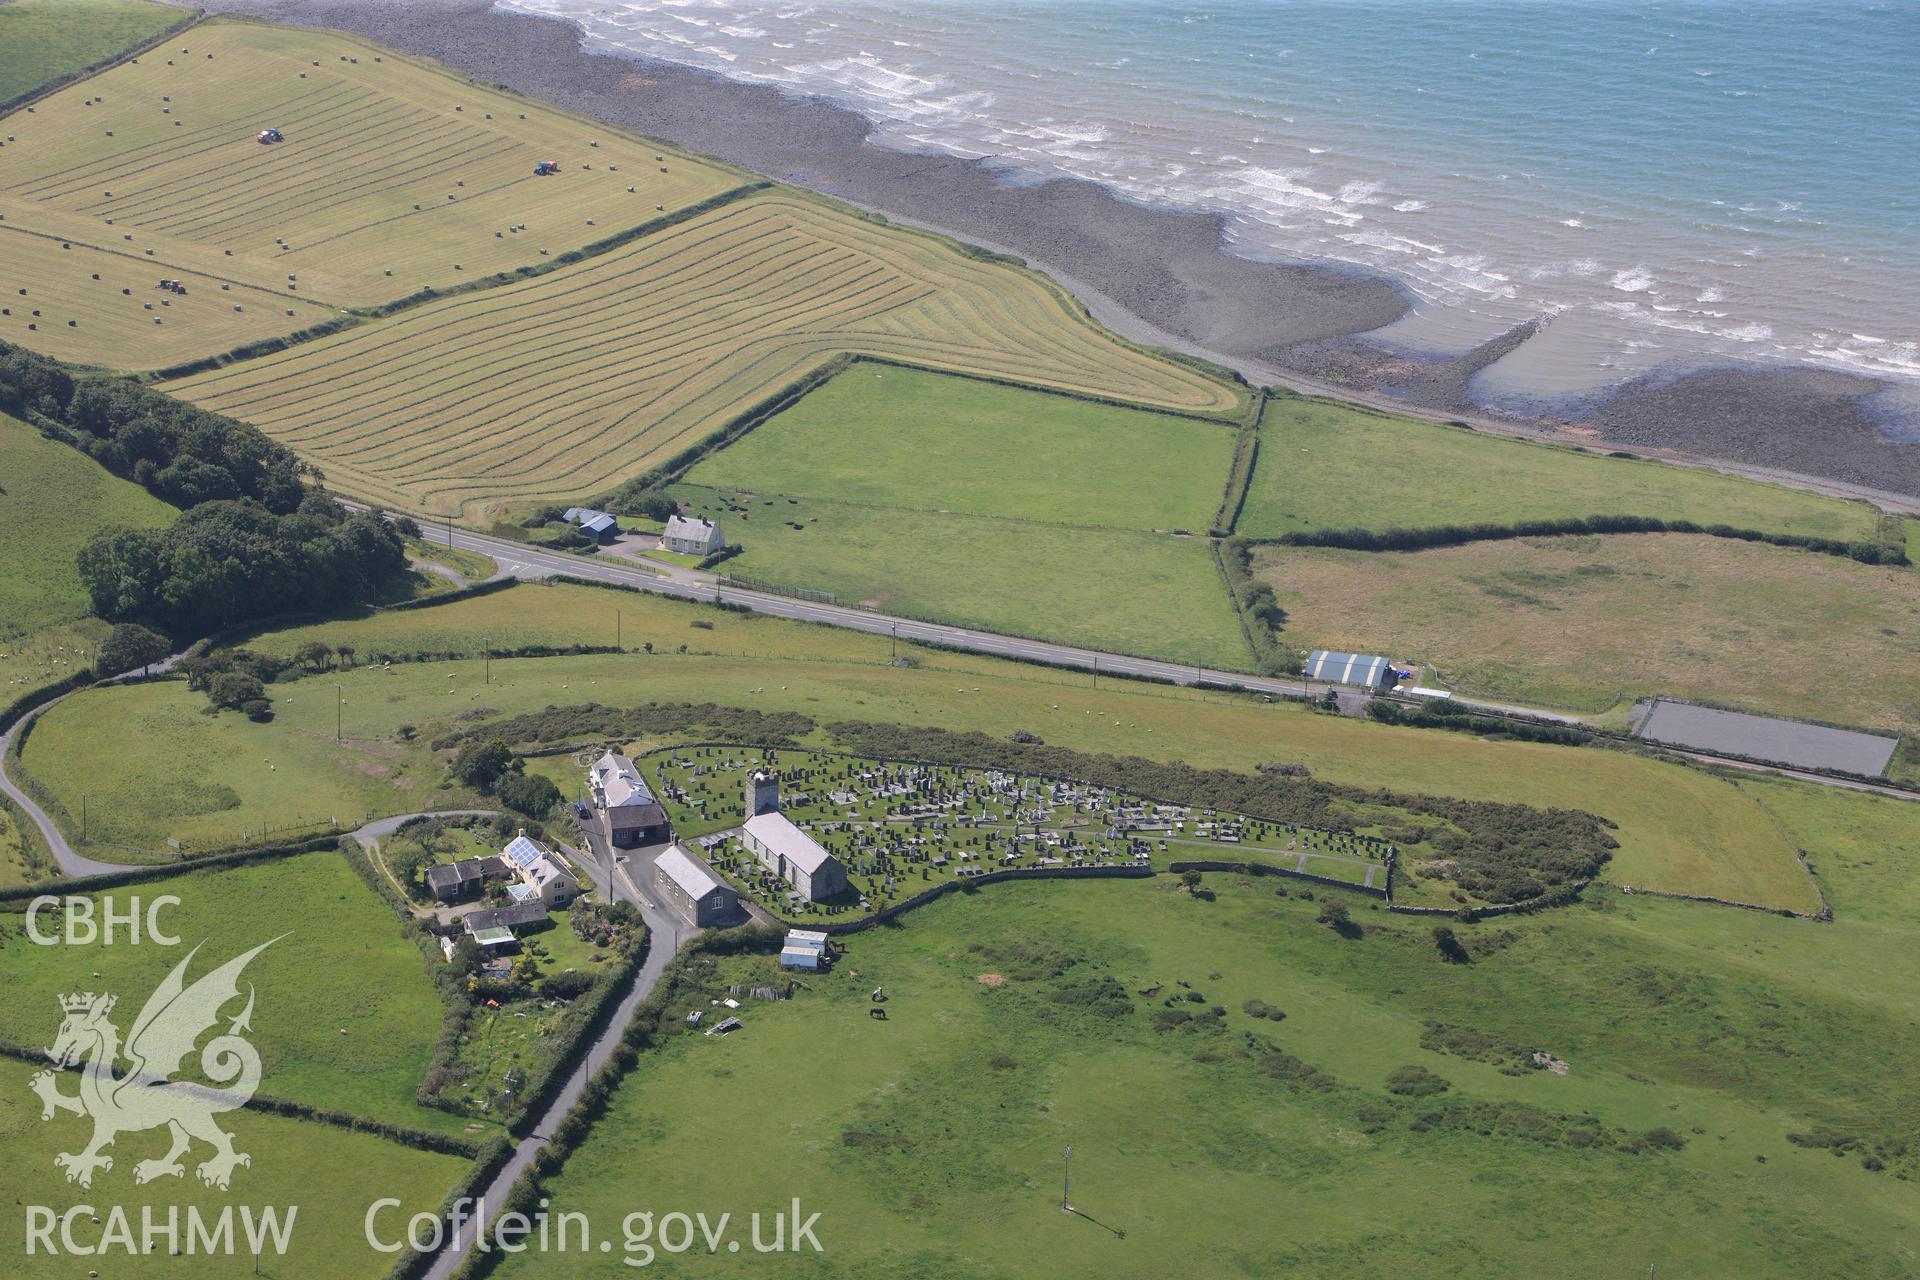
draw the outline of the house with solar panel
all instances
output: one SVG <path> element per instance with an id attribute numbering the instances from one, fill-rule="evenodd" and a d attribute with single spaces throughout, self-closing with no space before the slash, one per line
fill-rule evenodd
<path id="1" fill-rule="evenodd" d="M 667 815 L 629 758 L 609 750 L 589 767 L 587 782 L 593 808 L 602 834 L 609 844 L 618 848 L 633 848 L 666 842 L 672 835 Z"/>
<path id="2" fill-rule="evenodd" d="M 705 556 L 721 549 L 724 544 L 724 537 L 719 526 L 715 522 L 697 517 L 686 517 L 676 514 L 668 519 L 661 541 L 662 549 L 676 553 Z"/>
<path id="3" fill-rule="evenodd" d="M 1399 677 L 1388 658 L 1380 656 L 1314 649 L 1309 656 L 1303 669 L 1303 675 L 1310 680 L 1375 689 L 1392 688 Z"/>
<path id="4" fill-rule="evenodd" d="M 848 882 L 843 864 L 779 811 L 779 774 L 768 770 L 754 770 L 746 778 L 746 819 L 741 830 L 741 840 L 762 865 L 793 886 L 796 895 L 804 901 L 815 902 L 836 898 L 848 892 Z"/>
<path id="5" fill-rule="evenodd" d="M 567 905 L 580 893 L 579 880 L 569 867 L 553 852 L 527 836 L 523 830 L 503 850 L 502 857 L 519 882 L 508 886 L 509 899 L 517 906 L 539 905 L 543 911 Z"/>
<path id="6" fill-rule="evenodd" d="M 579 507 L 571 507 L 566 510 L 563 517 L 568 523 L 577 527 L 581 533 L 597 543 L 604 545 L 618 538 L 621 533 L 616 517 L 603 511 Z"/>

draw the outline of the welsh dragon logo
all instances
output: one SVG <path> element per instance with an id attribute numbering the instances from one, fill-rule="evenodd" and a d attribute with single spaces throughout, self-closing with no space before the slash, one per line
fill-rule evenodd
<path id="1" fill-rule="evenodd" d="M 195 1170 L 203 1184 L 225 1190 L 236 1167 L 251 1164 L 249 1155 L 234 1150 L 233 1135 L 217 1126 L 216 1115 L 243 1107 L 260 1084 L 261 1066 L 257 1049 L 240 1033 L 249 1031 L 255 993 L 249 983 L 245 1008 L 200 1051 L 200 1072 L 217 1087 L 175 1077 L 202 1034 L 218 1022 L 222 1007 L 240 995 L 239 978 L 246 965 L 277 938 L 244 953 L 188 986 L 184 976 L 198 946 L 170 972 L 142 1007 L 122 1045 L 118 1028 L 109 1020 L 117 997 L 91 992 L 60 997 L 65 1016 L 53 1046 L 46 1051 L 60 1071 L 82 1066 L 78 1097 L 60 1094 L 55 1070 L 40 1070 L 29 1083 L 43 1102 L 42 1120 L 52 1120 L 57 1110 L 93 1118 L 93 1137 L 81 1152 L 56 1154 L 55 1163 L 70 1181 L 89 1188 L 96 1170 L 112 1170 L 114 1160 L 103 1152 L 121 1134 L 166 1126 L 172 1146 L 162 1158 L 139 1161 L 133 1169 L 136 1184 L 185 1173 L 181 1161 L 197 1138 L 215 1149 Z M 131 1068 L 116 1075 L 116 1064 L 124 1056 Z"/>

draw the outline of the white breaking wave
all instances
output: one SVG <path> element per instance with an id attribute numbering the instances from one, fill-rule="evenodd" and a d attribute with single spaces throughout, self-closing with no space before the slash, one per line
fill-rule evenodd
<path id="1" fill-rule="evenodd" d="M 1212 37 L 1143 34 L 1156 18 L 1178 23 L 1182 15 L 1145 8 L 1127 23 L 1104 24 L 1053 6 L 987 6 L 872 0 L 811 4 L 757 0 L 495 0 L 502 7 L 575 21 L 595 48 L 657 57 L 800 95 L 820 95 L 864 114 L 882 146 L 984 159 L 1019 182 L 1069 177 L 1101 182 L 1126 198 L 1222 213 L 1231 250 L 1256 258 L 1333 261 L 1384 271 L 1405 284 L 1416 310 L 1384 336 L 1422 350 L 1462 351 L 1523 320 L 1557 315 L 1551 375 L 1569 390 L 1646 367 L 1667 355 L 1730 354 L 1804 360 L 1891 376 L 1920 376 L 1914 342 L 1897 329 L 1916 308 L 1875 308 L 1888 294 L 1871 254 L 1834 253 L 1822 230 L 1834 213 L 1781 182 L 1742 187 L 1707 177 L 1683 199 L 1578 183 L 1539 160 L 1489 146 L 1445 152 L 1409 141 L 1352 84 L 1311 82 L 1312 43 L 1276 16 L 1287 43 L 1233 43 L 1233 19 L 1193 25 L 1224 31 Z M 1671 35 L 1678 65 L 1659 74 L 1693 80 L 1758 81 L 1720 48 L 1705 51 Z M 1226 66 L 1251 59 L 1272 69 L 1274 93 L 1248 97 Z M 1434 83 L 1414 110 L 1448 120 L 1465 85 Z M 1404 101 L 1424 71 L 1402 62 L 1395 92 Z M 1849 327 L 1891 332 L 1834 338 Z"/>

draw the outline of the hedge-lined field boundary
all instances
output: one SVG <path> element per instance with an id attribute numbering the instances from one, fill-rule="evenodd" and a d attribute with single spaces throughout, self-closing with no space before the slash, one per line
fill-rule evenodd
<path id="1" fill-rule="evenodd" d="M 1361 527 L 1290 532 L 1278 536 L 1246 539 L 1249 546 L 1274 545 L 1369 551 L 1415 551 L 1481 542 L 1536 537 L 1654 533 L 1694 534 L 1805 550 L 1852 559 L 1865 564 L 1903 566 L 1910 563 L 1903 545 L 1868 541 L 1849 541 L 1796 534 L 1768 532 L 1722 524 L 1704 525 L 1691 520 L 1625 515 L 1596 515 L 1587 517 L 1522 521 L 1511 524 L 1478 523 L 1370 530 Z"/>
<path id="2" fill-rule="evenodd" d="M 185 858 L 178 861 L 126 867 L 106 873 L 0 888 L 0 913 L 24 912 L 26 903 L 38 897 L 89 894 L 179 876 L 205 870 L 218 870 L 287 858 L 336 846 L 342 837 L 328 834 Z"/>
<path id="3" fill-rule="evenodd" d="M 53 78 L 0 102 L 0 117 L 26 107 L 71 86 L 133 59 L 182 33 L 203 20 L 206 11 L 195 5 L 187 16 L 159 32 L 119 51 L 79 69 Z"/>
<path id="4" fill-rule="evenodd" d="M 1215 514 L 1210 532 L 1214 538 L 1224 538 L 1232 535 L 1244 506 L 1258 458 L 1261 424 L 1269 392 L 1263 387 L 1254 395 L 1247 420 L 1241 426 L 1236 439 L 1235 449 L 1220 505 Z"/>

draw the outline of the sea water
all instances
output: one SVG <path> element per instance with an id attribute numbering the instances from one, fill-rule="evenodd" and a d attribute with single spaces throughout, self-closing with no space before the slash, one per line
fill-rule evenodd
<path id="1" fill-rule="evenodd" d="M 1014 182 L 1070 177 L 1095 181 L 1132 200 L 1222 213 L 1228 250 L 1251 258 L 1339 263 L 1389 274 L 1406 289 L 1414 311 L 1372 339 L 1423 356 L 1458 354 L 1526 319 L 1546 319 L 1542 333 L 1480 375 L 1473 390 L 1486 403 L 1549 409 L 1643 373 L 1721 363 L 1810 364 L 1888 379 L 1887 430 L 1909 436 L 1920 419 L 1920 3 L 1721 0 L 1420 0 L 1107 0 L 831 0 L 503 0 L 503 6 L 575 20 L 592 46 L 669 60 L 838 102 L 868 117 L 882 145 L 981 158 Z"/>

